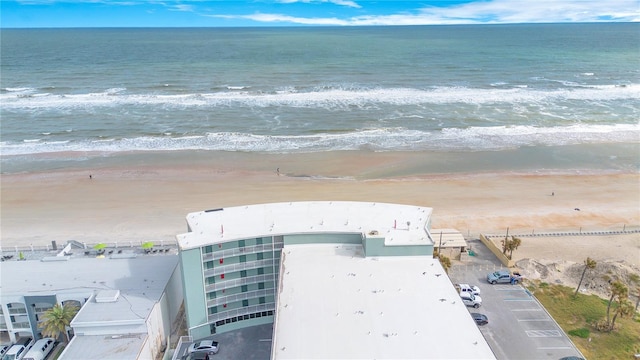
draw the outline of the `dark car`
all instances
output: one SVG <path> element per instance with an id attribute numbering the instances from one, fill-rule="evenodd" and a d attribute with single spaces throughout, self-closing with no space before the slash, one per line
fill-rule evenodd
<path id="1" fill-rule="evenodd" d="M 488 318 L 486 315 L 478 313 L 471 313 L 472 316 L 477 325 L 484 325 L 488 324 Z"/>
<path id="2" fill-rule="evenodd" d="M 211 357 L 209 352 L 194 352 L 185 355 L 180 359 L 183 360 L 208 360 L 212 359 L 212 355 Z"/>

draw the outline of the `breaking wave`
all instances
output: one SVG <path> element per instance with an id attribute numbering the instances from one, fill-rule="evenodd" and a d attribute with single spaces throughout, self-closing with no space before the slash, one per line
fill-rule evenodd
<path id="1" fill-rule="evenodd" d="M 423 131 L 400 128 L 388 128 L 368 129 L 339 133 L 320 133 L 292 136 L 261 135 L 245 133 L 221 132 L 182 136 L 161 134 L 131 138 L 64 141 L 57 141 L 42 139 L 31 139 L 20 142 L 1 142 L 0 147 L 3 155 L 21 155 L 67 151 L 86 152 L 162 151 L 185 150 L 205 150 L 284 153 L 336 151 L 342 150 L 399 151 L 494 151 L 529 146 L 553 146 L 596 143 L 637 143 L 640 138 L 640 124 L 619 124 L 615 125 L 575 125 L 559 127 L 507 126 L 456 128 L 447 128 L 436 131 Z"/>

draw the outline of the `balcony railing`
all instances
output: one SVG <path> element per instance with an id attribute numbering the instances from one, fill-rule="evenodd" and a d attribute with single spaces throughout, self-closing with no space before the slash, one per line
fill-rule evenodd
<path id="1" fill-rule="evenodd" d="M 203 261 L 217 260 L 217 259 L 249 254 L 271 251 L 272 250 L 280 251 L 283 247 L 283 242 L 277 242 L 274 244 L 264 244 L 228 249 L 219 251 L 215 251 L 211 253 L 204 253 L 202 256 Z"/>
<path id="2" fill-rule="evenodd" d="M 275 288 L 270 288 L 268 289 L 263 289 L 233 294 L 231 295 L 218 297 L 207 301 L 207 306 L 209 307 L 227 303 L 231 303 L 244 300 L 260 298 L 260 297 L 273 296 L 275 295 Z"/>
<path id="3" fill-rule="evenodd" d="M 19 329 L 30 329 L 30 323 L 28 322 L 16 322 L 11 324 L 14 330 Z"/>
<path id="4" fill-rule="evenodd" d="M 221 312 L 208 316 L 208 323 L 214 323 L 217 321 L 245 315 L 261 312 L 268 311 L 275 311 L 275 303 L 266 303 L 262 304 L 233 309 L 228 311 Z"/>
<path id="5" fill-rule="evenodd" d="M 235 287 L 263 282 L 271 282 L 275 280 L 275 274 L 265 274 L 263 275 L 259 275 L 241 278 L 232 279 L 228 280 L 222 280 L 213 284 L 207 285 L 205 288 L 207 293 L 208 292 Z"/>
<path id="6" fill-rule="evenodd" d="M 252 269 L 259 268 L 270 267 L 274 267 L 274 259 L 262 259 L 264 260 L 259 260 L 237 263 L 215 267 L 212 269 L 205 270 L 204 273 L 205 277 L 208 277 L 223 274 Z"/>
<path id="7" fill-rule="evenodd" d="M 14 315 L 18 314 L 22 314 L 26 315 L 27 313 L 27 312 L 26 308 L 10 308 L 9 310 L 9 314 L 13 314 Z"/>

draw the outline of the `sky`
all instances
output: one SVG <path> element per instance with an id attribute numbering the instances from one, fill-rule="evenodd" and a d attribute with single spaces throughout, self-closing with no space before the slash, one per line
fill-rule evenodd
<path id="1" fill-rule="evenodd" d="M 600 22 L 640 22 L 640 0 L 402 0 L 166 0 L 0 0 L 0 28 L 83 27 L 240 27 L 263 26 L 356 26 L 474 24 L 533 23 Z"/>

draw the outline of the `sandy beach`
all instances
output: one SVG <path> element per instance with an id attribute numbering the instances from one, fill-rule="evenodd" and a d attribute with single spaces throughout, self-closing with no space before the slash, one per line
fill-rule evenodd
<path id="1" fill-rule="evenodd" d="M 1 192 L 2 247 L 50 244 L 52 240 L 62 243 L 72 239 L 89 243 L 106 242 L 174 241 L 176 234 L 186 232 L 185 216 L 190 212 L 213 208 L 269 202 L 312 200 L 344 200 L 400 203 L 433 207 L 433 228 L 454 228 L 469 236 L 480 233 L 503 234 L 507 227 L 514 233 L 635 229 L 640 227 L 640 190 L 638 174 L 586 174 L 580 173 L 548 174 L 488 173 L 422 174 L 418 171 L 405 175 L 392 175 L 405 172 L 411 160 L 405 154 L 345 153 L 329 155 L 312 154 L 255 156 L 248 158 L 235 154 L 218 156 L 214 161 L 166 161 L 98 166 L 88 169 L 53 170 L 37 173 L 3 174 Z M 520 257 L 526 251 L 524 247 L 518 253 Z"/>

